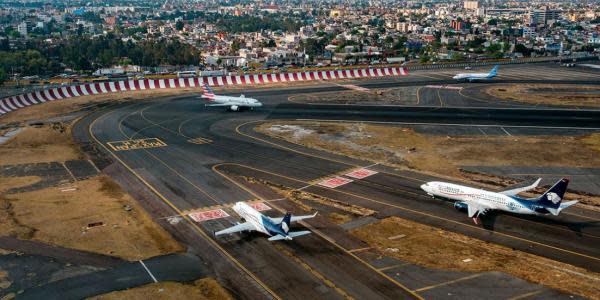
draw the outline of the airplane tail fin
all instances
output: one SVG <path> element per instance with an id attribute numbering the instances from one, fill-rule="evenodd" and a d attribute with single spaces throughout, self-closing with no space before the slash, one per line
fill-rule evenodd
<path id="1" fill-rule="evenodd" d="M 280 226 L 283 232 L 288 233 L 290 229 L 291 215 L 291 213 L 287 212 L 289 213 L 286 213 L 282 220 L 282 221 L 280 224 Z"/>
<path id="2" fill-rule="evenodd" d="M 209 84 L 206 83 L 202 84 L 202 92 L 203 90 L 202 98 L 205 98 L 211 101 L 215 99 L 215 95 L 213 91 L 208 85 Z"/>
<path id="3" fill-rule="evenodd" d="M 499 66 L 497 65 L 496 64 L 490 72 L 489 71 L 489 76 L 491 76 L 492 77 L 497 75 L 497 73 Z"/>
<path id="4" fill-rule="evenodd" d="M 556 216 L 562 209 L 575 204 L 571 202 L 561 205 L 562 200 L 566 191 L 569 181 L 567 178 L 563 178 L 556 183 L 548 190 L 538 198 L 535 200 L 549 211 Z"/>

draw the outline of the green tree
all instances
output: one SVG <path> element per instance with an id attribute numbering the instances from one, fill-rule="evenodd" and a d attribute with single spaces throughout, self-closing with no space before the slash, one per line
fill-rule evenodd
<path id="1" fill-rule="evenodd" d="M 452 61 L 463 61 L 465 58 L 463 53 L 459 52 L 453 52 L 451 58 Z"/>
<path id="2" fill-rule="evenodd" d="M 241 41 L 237 40 L 239 39 L 234 39 L 230 48 L 230 50 L 231 54 L 235 55 L 240 50 L 241 46 Z"/>
<path id="3" fill-rule="evenodd" d="M 7 80 L 8 76 L 4 68 L 0 68 L 0 86 L 4 84 L 3 83 Z"/>
<path id="4" fill-rule="evenodd" d="M 517 44 L 515 47 L 515 52 L 517 52 L 521 53 L 525 56 L 527 56 L 529 55 L 531 50 L 526 47 L 522 44 Z"/>
<path id="5" fill-rule="evenodd" d="M 182 20 L 178 20 L 175 25 L 176 30 L 180 31 L 183 30 L 184 26 L 184 24 Z"/>

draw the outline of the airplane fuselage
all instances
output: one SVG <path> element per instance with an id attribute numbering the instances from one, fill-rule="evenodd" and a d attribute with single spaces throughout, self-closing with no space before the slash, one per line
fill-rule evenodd
<path id="1" fill-rule="evenodd" d="M 201 96 L 204 98 L 208 98 L 210 103 L 206 106 L 216 106 L 229 107 L 229 109 L 233 111 L 237 111 L 246 108 L 254 109 L 252 108 L 262 107 L 262 103 L 256 99 L 252 98 L 248 98 L 241 96 L 242 97 L 224 96 L 216 95 L 211 97 Z"/>
<path id="2" fill-rule="evenodd" d="M 431 196 L 444 198 L 456 201 L 455 207 L 461 208 L 461 203 L 470 204 L 476 204 L 481 205 L 493 210 L 499 210 L 522 214 L 545 214 L 549 212 L 546 209 L 532 201 L 525 199 L 484 190 L 445 182 L 430 182 L 420 187 L 427 192 Z"/>
<path id="3" fill-rule="evenodd" d="M 460 81 L 481 81 L 490 80 L 495 77 L 495 75 L 491 75 L 487 73 L 462 73 L 454 76 L 453 79 Z"/>

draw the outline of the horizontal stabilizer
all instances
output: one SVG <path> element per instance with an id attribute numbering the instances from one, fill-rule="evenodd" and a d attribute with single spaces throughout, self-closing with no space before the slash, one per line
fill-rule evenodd
<path id="1" fill-rule="evenodd" d="M 289 236 L 293 238 L 296 237 L 306 235 L 311 233 L 311 231 L 298 231 L 296 232 L 289 232 L 288 235 Z"/>
<path id="2" fill-rule="evenodd" d="M 292 216 L 291 217 L 290 222 L 296 222 L 301 221 L 305 219 L 314 218 L 317 214 L 318 212 L 313 213 L 315 214 L 310 215 Z M 271 218 L 271 220 L 275 223 L 281 223 L 283 219 L 284 218 L 280 217 L 278 218 Z"/>
<path id="3" fill-rule="evenodd" d="M 562 203 L 561 204 L 559 210 L 558 208 L 558 212 L 562 211 L 562 210 L 567 208 L 579 202 L 576 200 L 573 201 L 570 201 Z"/>
<path id="4" fill-rule="evenodd" d="M 255 228 L 251 223 L 247 222 L 245 222 L 222 230 L 214 233 L 215 236 L 220 236 L 218 235 L 237 233 L 235 232 L 250 231 L 255 230 Z"/>
<path id="5" fill-rule="evenodd" d="M 267 239 L 270 241 L 287 240 L 291 240 L 295 237 L 296 237 L 309 234 L 312 232 L 310 231 L 299 231 L 295 232 L 289 232 L 287 236 L 279 235 L 273 236 Z"/>
<path id="6" fill-rule="evenodd" d="M 275 241 L 287 239 L 292 239 L 290 238 L 286 238 L 285 236 L 281 235 L 275 235 L 277 236 L 273 236 L 269 238 L 268 237 L 268 241 Z"/>

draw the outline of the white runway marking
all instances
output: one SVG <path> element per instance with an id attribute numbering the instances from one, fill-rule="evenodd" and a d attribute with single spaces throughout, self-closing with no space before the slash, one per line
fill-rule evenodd
<path id="1" fill-rule="evenodd" d="M 140 263 L 147 272 L 154 282 L 156 283 L 158 282 L 154 275 L 151 272 L 147 267 L 142 260 L 139 260 Z"/>

